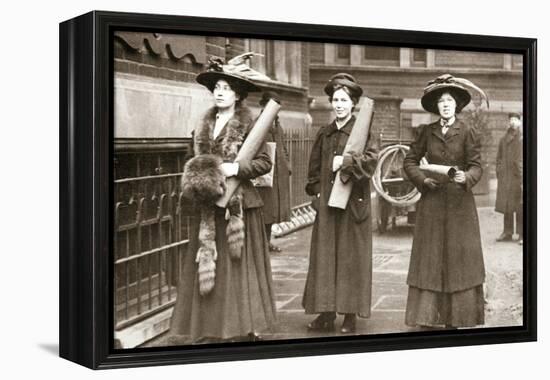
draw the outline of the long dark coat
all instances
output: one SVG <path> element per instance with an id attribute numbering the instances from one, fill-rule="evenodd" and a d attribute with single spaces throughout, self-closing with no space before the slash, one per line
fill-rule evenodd
<path id="1" fill-rule="evenodd" d="M 269 224 L 278 223 L 290 220 L 290 180 L 291 168 L 287 152 L 284 141 L 284 131 L 277 116 L 266 138 L 266 142 L 275 142 L 276 146 L 276 151 L 273 176 L 273 187 L 257 187 L 258 191 L 264 203 L 263 211 L 264 217 L 264 223 Z"/>
<path id="2" fill-rule="evenodd" d="M 469 289 L 484 282 L 485 273 L 477 211 L 473 194 L 471 189 L 480 179 L 482 174 L 479 138 L 474 129 L 457 119 L 444 136 L 438 121 L 422 128 L 404 160 L 404 169 L 409 178 L 423 195 L 417 204 L 415 230 L 408 277 L 407 281 L 408 285 L 427 290 L 449 293 Z M 457 166 L 466 173 L 466 184 L 448 182 L 435 190 L 429 190 L 424 184 L 426 174 L 419 169 L 419 161 L 425 156 L 430 164 Z"/>
<path id="3" fill-rule="evenodd" d="M 226 232 L 227 221 L 225 217 L 225 209 L 217 208 L 215 215 L 215 241 L 218 254 L 215 273 L 215 286 L 211 292 L 203 296 L 199 294 L 198 268 L 195 258 L 200 244 L 199 239 L 200 209 L 195 209 L 197 215 L 192 216 L 189 228 L 189 242 L 187 250 L 183 257 L 182 272 L 178 286 L 176 304 L 171 318 L 170 344 L 182 344 L 197 343 L 211 339 L 227 339 L 245 336 L 251 332 L 260 332 L 273 329 L 276 318 L 275 301 L 267 239 L 261 209 L 264 204 L 250 180 L 270 171 L 272 164 L 264 144 L 253 160 L 239 161 L 239 171 L 237 176 L 241 181 L 241 188 L 243 199 L 243 219 L 245 226 L 245 235 L 244 248 L 240 259 L 231 259 L 229 252 L 229 248 Z M 224 150 L 223 141 L 230 127 L 250 129 L 253 121 L 249 108 L 239 107 L 216 139 L 199 143 L 212 144 L 213 154 L 219 154 Z M 210 109 L 203 120 L 204 128 L 208 128 L 203 135 L 210 136 L 215 124 L 215 109 Z M 196 146 L 200 140 L 195 133 L 193 141 Z"/>
<path id="4" fill-rule="evenodd" d="M 341 179 L 353 182 L 351 197 L 345 210 L 329 207 L 328 202 L 335 178 L 332 168 L 333 157 L 342 154 L 355 120 L 354 116 L 342 129 L 338 131 L 335 121 L 319 130 L 311 151 L 306 192 L 312 196 L 320 195 L 314 202 L 317 208 L 317 213 L 313 228 L 312 235 L 309 266 L 303 301 L 303 305 L 307 314 L 324 312 L 355 313 L 367 318 L 370 314 L 372 279 L 372 244 L 370 192 L 370 177 L 373 173 L 377 162 L 378 154 L 374 139 L 370 135 L 364 151 L 344 156 L 344 162 L 341 171 Z"/>
<path id="5" fill-rule="evenodd" d="M 517 131 L 509 129 L 504 137 L 503 136 L 499 143 L 497 158 L 496 169 L 498 184 L 495 211 L 503 213 L 510 213 L 519 211 L 521 207 L 521 201 L 522 193 L 521 189 L 522 181 L 522 167 L 523 155 L 521 134 Z"/>

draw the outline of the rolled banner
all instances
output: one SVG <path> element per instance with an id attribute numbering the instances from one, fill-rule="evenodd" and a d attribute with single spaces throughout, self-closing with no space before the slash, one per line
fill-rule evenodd
<path id="1" fill-rule="evenodd" d="M 344 155 L 350 152 L 363 152 L 367 142 L 371 125 L 374 108 L 374 101 L 368 97 L 364 97 L 360 110 L 343 152 Z M 349 200 L 351 194 L 353 183 L 351 180 L 346 183 L 343 183 L 340 177 L 340 170 L 336 174 L 336 175 L 327 206 L 336 208 L 345 209 Z"/>
<path id="2" fill-rule="evenodd" d="M 420 164 L 419 169 L 428 173 L 447 176 L 448 178 L 453 179 L 455 175 L 458 170 L 458 167 L 454 166 L 450 166 L 434 164 Z"/>
<path id="3" fill-rule="evenodd" d="M 264 142 L 274 120 L 281 107 L 276 101 L 270 99 L 263 111 L 258 118 L 241 147 L 234 162 L 241 160 L 252 160 Z M 228 202 L 237 189 L 240 184 L 240 180 L 235 177 L 229 177 L 226 181 L 226 190 L 224 194 L 216 203 L 216 205 L 223 208 L 227 207 Z"/>

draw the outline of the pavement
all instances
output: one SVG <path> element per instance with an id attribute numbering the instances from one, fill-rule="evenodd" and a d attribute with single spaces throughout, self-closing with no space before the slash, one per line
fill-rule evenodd
<path id="1" fill-rule="evenodd" d="M 413 226 L 408 225 L 405 217 L 398 217 L 396 225 L 384 234 L 373 233 L 373 283 L 372 314 L 369 319 L 357 319 L 357 334 L 369 334 L 407 332 L 417 330 L 404 324 L 407 289 L 406 281 L 413 235 Z M 478 210 L 487 278 L 485 286 L 486 306 L 486 324 L 482 327 L 513 326 L 522 325 L 522 247 L 516 242 L 496 242 L 496 237 L 501 233 L 502 223 L 502 214 L 494 213 L 494 190 L 491 194 L 477 197 Z M 306 326 L 316 315 L 305 315 L 301 302 L 307 273 L 311 226 L 272 241 L 281 248 L 282 252 L 272 254 L 271 259 L 279 320 L 276 333 L 264 336 L 269 339 L 282 339 L 337 335 L 339 328 L 333 333 L 311 333 L 306 330 Z M 337 328 L 342 323 L 343 315 L 337 318 Z"/>
<path id="2" fill-rule="evenodd" d="M 496 237 L 500 235 L 503 222 L 502 215 L 494 212 L 495 185 L 493 185 L 489 194 L 476 196 L 486 271 L 485 296 L 485 327 L 521 326 L 523 315 L 522 289 L 523 269 L 522 247 L 516 242 L 496 242 Z M 373 232 L 373 277 L 372 312 L 369 319 L 357 318 L 356 335 L 407 332 L 418 330 L 404 325 L 407 290 L 406 280 L 413 237 L 413 226 L 407 224 L 407 218 L 403 216 L 396 219 L 396 225 L 390 228 L 383 234 Z M 272 271 L 278 314 L 278 322 L 274 332 L 263 336 L 268 340 L 306 338 L 337 335 L 344 316 L 338 316 L 335 332 L 312 333 L 307 331 L 306 326 L 316 315 L 306 315 L 301 305 L 303 292 L 308 268 L 311 231 L 310 226 L 271 241 L 281 248 L 283 252 L 271 254 Z M 166 345 L 166 333 L 142 346 L 159 346 Z"/>

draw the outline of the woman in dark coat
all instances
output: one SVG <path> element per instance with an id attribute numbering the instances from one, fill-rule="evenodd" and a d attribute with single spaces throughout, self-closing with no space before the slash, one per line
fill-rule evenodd
<path id="1" fill-rule="evenodd" d="M 273 182 L 271 187 L 265 187 L 259 186 L 257 189 L 264 203 L 263 213 L 269 247 L 270 251 L 277 252 L 281 252 L 280 248 L 271 243 L 271 228 L 274 223 L 279 223 L 290 220 L 290 182 L 291 168 L 287 151 L 285 145 L 284 136 L 284 132 L 277 115 L 267 135 L 266 142 L 274 142 L 276 151 L 273 172 Z M 272 91 L 267 91 L 262 94 L 260 102 L 260 106 L 264 107 L 271 98 L 280 103 L 279 95 Z"/>
<path id="2" fill-rule="evenodd" d="M 378 155 L 374 140 L 370 135 L 363 151 L 343 155 L 344 148 L 355 122 L 352 112 L 362 93 L 362 89 L 350 74 L 337 74 L 330 79 L 325 89 L 336 115 L 336 120 L 319 130 L 312 148 L 309 164 L 306 192 L 313 197 L 317 213 L 312 233 L 309 267 L 303 300 L 303 305 L 307 314 L 321 314 L 308 325 L 308 329 L 325 331 L 333 329 L 337 312 L 346 315 L 340 332 L 351 333 L 355 331 L 356 316 L 370 317 L 372 277 L 372 243 L 370 193 L 370 178 L 374 171 Z M 353 182 L 351 197 L 345 210 L 328 207 L 328 201 L 338 169 L 341 173 L 340 179 Z"/>
<path id="3" fill-rule="evenodd" d="M 252 113 L 242 103 L 248 92 L 259 90 L 254 84 L 237 75 L 226 72 L 221 64 L 212 64 L 212 70 L 198 75 L 197 81 L 213 92 L 216 106 L 207 111 L 202 122 L 194 131 L 193 142 L 194 157 L 186 163 L 182 183 L 182 190 L 185 196 L 191 198 L 198 215 L 189 226 L 189 246 L 183 258 L 183 269 L 178 286 L 177 300 L 172 317 L 169 344 L 185 344 L 228 340 L 257 339 L 260 332 L 270 329 L 274 325 L 276 314 L 268 248 L 261 208 L 264 204 L 250 180 L 270 171 L 272 163 L 264 145 L 254 159 L 234 162 L 237 153 L 253 123 Z M 235 176 L 242 181 L 236 193 L 231 199 L 226 209 L 215 206 L 214 202 L 225 190 L 225 177 Z"/>
<path id="4" fill-rule="evenodd" d="M 421 102 L 424 109 L 440 116 L 439 121 L 423 127 L 404 160 L 404 171 L 422 194 L 416 208 L 416 224 L 407 282 L 409 289 L 406 311 L 406 324 L 410 326 L 441 327 L 451 328 L 482 325 L 484 321 L 484 306 L 483 285 L 485 273 L 477 211 L 472 189 L 482 175 L 479 139 L 474 128 L 455 117 L 470 101 L 470 94 L 461 83 L 469 82 L 446 74 L 429 83 L 425 89 Z M 459 168 L 453 180 L 430 175 L 419 168 L 419 162 L 424 156 L 430 164 L 453 166 Z"/>
<path id="5" fill-rule="evenodd" d="M 519 113 L 509 113 L 509 126 L 506 133 L 499 142 L 498 152 L 496 162 L 496 172 L 498 183 L 495 210 L 496 211 L 504 214 L 504 228 L 502 233 L 497 239 L 497 241 L 511 241 L 514 227 L 514 212 L 516 216 L 517 230 L 519 237 L 521 243 L 523 234 L 522 219 L 523 212 L 522 207 L 522 183 L 523 179 L 522 166 L 523 156 L 521 130 L 521 119 Z"/>

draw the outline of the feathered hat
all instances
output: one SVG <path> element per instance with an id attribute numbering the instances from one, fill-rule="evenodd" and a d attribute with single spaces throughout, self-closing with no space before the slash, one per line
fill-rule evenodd
<path id="1" fill-rule="evenodd" d="M 270 80 L 270 78 L 250 68 L 246 63 L 251 57 L 259 54 L 248 52 L 230 59 L 225 65 L 221 59 L 216 57 L 210 58 L 207 71 L 201 73 L 196 77 L 196 81 L 206 87 L 212 92 L 218 80 L 223 79 L 230 82 L 237 83 L 241 88 L 247 92 L 257 92 L 261 90 L 250 80 Z"/>
<path id="2" fill-rule="evenodd" d="M 427 111 L 439 115 L 437 104 L 440 97 L 443 93 L 448 92 L 452 95 L 456 102 L 456 113 L 459 113 L 462 109 L 468 105 L 471 100 L 471 96 L 467 88 L 478 92 L 486 102 L 489 108 L 489 101 L 486 93 L 470 81 L 466 79 L 453 77 L 451 74 L 444 74 L 430 81 L 424 89 L 424 93 L 421 99 L 422 107 Z"/>

